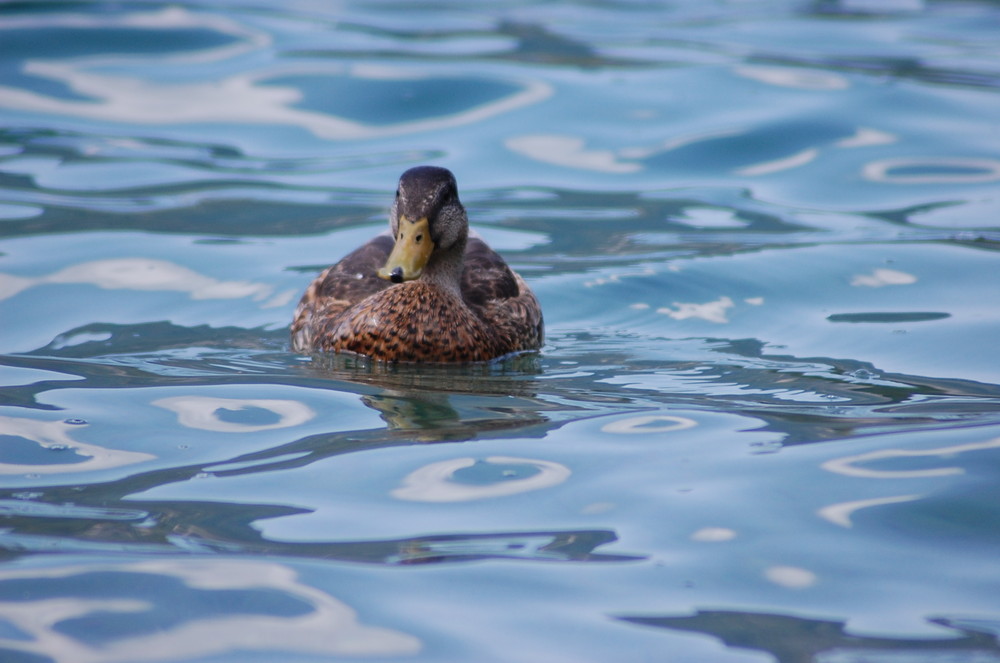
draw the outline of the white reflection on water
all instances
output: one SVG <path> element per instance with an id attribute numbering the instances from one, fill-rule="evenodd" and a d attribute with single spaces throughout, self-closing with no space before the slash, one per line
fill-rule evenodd
<path id="1" fill-rule="evenodd" d="M 931 457 L 948 458 L 966 452 L 1000 448 L 1000 437 L 988 441 L 961 444 L 931 449 L 912 450 L 902 449 L 881 449 L 861 454 L 828 460 L 820 466 L 827 471 L 858 478 L 873 479 L 912 479 L 937 478 L 965 474 L 965 468 L 957 466 L 931 467 L 920 469 L 875 469 L 859 465 L 881 461 Z M 873 498 L 836 503 L 820 508 L 817 512 L 818 516 L 834 524 L 847 528 L 853 527 L 852 517 L 855 512 L 868 508 L 915 501 L 922 498 L 923 494 L 909 494 Z"/>
<path id="2" fill-rule="evenodd" d="M 316 416 L 315 412 L 305 404 L 294 400 L 268 399 L 245 399 L 191 396 L 178 396 L 156 400 L 151 404 L 176 412 L 181 425 L 191 428 L 230 433 L 243 433 L 292 427 L 303 424 Z M 242 423 L 220 419 L 220 411 L 228 411 L 236 415 L 249 409 L 257 409 L 264 410 L 277 416 L 277 421 L 260 424 Z"/>
<path id="3" fill-rule="evenodd" d="M 1000 437 L 982 442 L 968 443 L 932 449 L 913 450 L 901 449 L 883 449 L 857 455 L 828 460 L 820 466 L 827 471 L 854 477 L 884 479 L 917 478 L 937 477 L 964 474 L 966 469 L 956 466 L 950 466 L 920 469 L 875 469 L 868 467 L 859 467 L 859 465 L 878 461 L 910 458 L 931 457 L 948 458 L 961 453 L 996 448 L 1000 448 Z"/>
<path id="4" fill-rule="evenodd" d="M 720 324 L 728 323 L 729 321 L 726 315 L 726 310 L 734 306 L 733 300 L 725 295 L 717 300 L 701 304 L 695 303 L 686 303 L 674 302 L 673 306 L 677 308 L 664 307 L 657 309 L 657 313 L 667 315 L 676 320 L 683 320 L 691 318 L 697 318 Z"/>
<path id="5" fill-rule="evenodd" d="M 157 12 L 116 16 L 45 15 L 26 21 L 0 22 L 0 30 L 28 27 L 133 27 L 137 29 L 207 29 L 234 37 L 237 43 L 226 46 L 172 53 L 114 55 L 110 54 L 76 58 L 24 61 L 22 72 L 63 83 L 85 99 L 63 99 L 22 88 L 0 85 L 0 107 L 36 113 L 48 113 L 108 122 L 156 125 L 207 123 L 297 126 L 326 139 L 365 139 L 442 129 L 475 122 L 539 102 L 554 93 L 550 85 L 534 79 L 515 82 L 522 89 L 498 99 L 453 114 L 388 124 L 368 124 L 325 113 L 294 107 L 303 99 L 303 91 L 293 86 L 266 84 L 269 79 L 286 76 L 342 76 L 406 82 L 430 78 L 419 70 L 350 68 L 336 63 L 322 62 L 256 68 L 224 77 L 189 82 L 173 80 L 166 82 L 119 73 L 137 69 L 160 70 L 165 67 L 188 66 L 195 62 L 216 62 L 268 46 L 271 37 L 223 18 L 176 8 Z"/>
<path id="6" fill-rule="evenodd" d="M 655 270 L 649 267 L 644 267 L 638 271 L 620 272 L 612 273 L 606 276 L 601 276 L 584 282 L 583 285 L 588 288 L 621 282 L 621 281 L 626 278 L 651 276 L 656 274 Z M 644 308 L 648 308 L 647 304 Z"/>
<path id="7" fill-rule="evenodd" d="M 765 577 L 770 581 L 780 586 L 791 589 L 804 589 L 810 587 L 816 583 L 818 579 L 817 575 L 812 571 L 798 567 L 778 565 L 767 568 L 764 573 Z"/>
<path id="8" fill-rule="evenodd" d="M 688 206 L 683 209 L 682 214 L 670 218 L 674 222 L 697 228 L 746 228 L 751 223 L 739 217 L 737 210 L 704 206 Z"/>
<path id="9" fill-rule="evenodd" d="M 909 285 L 917 282 L 917 277 L 911 274 L 901 271 L 884 268 L 879 268 L 874 270 L 871 274 L 863 274 L 855 275 L 851 281 L 851 286 L 876 287 L 880 287 L 890 285 Z"/>
<path id="10" fill-rule="evenodd" d="M 749 177 L 767 175 L 802 166 L 814 161 L 819 156 L 820 152 L 817 148 L 809 148 L 778 159 L 755 164 L 738 169 L 734 172 L 738 175 Z"/>
<path id="11" fill-rule="evenodd" d="M 697 530 L 690 537 L 692 541 L 716 543 L 729 541 L 737 538 L 737 532 L 729 528 L 713 527 L 708 527 Z"/>
<path id="12" fill-rule="evenodd" d="M 512 137 L 505 140 L 505 146 L 511 151 L 544 163 L 599 172 L 614 173 L 632 173 L 641 170 L 642 166 L 636 163 L 620 161 L 613 150 L 586 149 L 584 139 L 580 137 L 548 134 L 532 134 Z"/>
<path id="13" fill-rule="evenodd" d="M 848 137 L 837 141 L 835 147 L 846 148 L 867 147 L 880 145 L 891 144 L 898 141 L 898 136 L 890 133 L 866 127 L 859 127 L 854 135 Z"/>
<path id="14" fill-rule="evenodd" d="M 649 147 L 636 147 L 624 148 L 618 151 L 619 156 L 632 159 L 645 159 L 662 152 L 668 152 L 701 142 L 709 141 L 738 136 L 747 133 L 748 129 L 744 127 L 734 127 L 732 128 L 688 133 L 673 137 L 657 145 Z"/>
<path id="15" fill-rule="evenodd" d="M 671 432 L 688 429 L 697 426 L 697 422 L 689 418 L 669 415 L 646 415 L 617 420 L 604 425 L 601 430 L 604 432 L 620 434 L 642 434 Z"/>
<path id="16" fill-rule="evenodd" d="M 652 146 L 636 146 L 607 149 L 587 148 L 585 137 L 556 134 L 531 134 L 515 136 L 507 139 L 504 145 L 511 151 L 539 162 L 583 170 L 619 174 L 639 172 L 646 167 L 637 161 L 699 143 L 740 136 L 749 133 L 743 126 L 682 135 Z M 782 157 L 737 168 L 732 173 L 741 177 L 755 177 L 769 175 L 805 166 L 817 160 L 823 153 L 824 145 L 804 148 Z M 980 171 L 961 176 L 955 173 L 947 173 L 946 178 L 966 177 L 966 179 L 948 179 L 932 181 L 987 181 L 994 178 L 990 173 L 995 167 L 1000 177 L 1000 162 L 973 159 L 953 160 L 937 160 L 938 167 L 976 169 Z M 870 147 L 891 144 L 898 140 L 897 135 L 867 127 L 858 127 L 853 134 L 832 143 L 832 147 L 845 149 Z M 872 180 L 881 178 L 885 181 L 920 181 L 914 175 L 899 176 L 894 180 L 886 173 L 893 168 L 910 167 L 914 165 L 903 160 L 888 160 L 871 164 L 865 167 L 865 176 Z M 915 163 L 921 167 L 927 167 L 928 159 Z M 775 75 L 773 83 L 780 78 Z"/>
<path id="17" fill-rule="evenodd" d="M 81 425 L 68 423 L 64 421 L 43 421 L 18 417 L 0 416 L 0 434 L 29 440 L 38 444 L 41 448 L 56 451 L 72 451 L 77 459 L 85 457 L 83 461 L 62 463 L 29 464 L 0 462 L 0 474 L 46 474 L 82 472 L 100 470 L 138 463 L 153 459 L 156 457 L 142 452 L 115 450 L 74 440 L 69 433 L 70 429 L 80 429 Z"/>
<path id="18" fill-rule="evenodd" d="M 802 68 L 788 68 L 753 66 L 740 66 L 733 69 L 735 73 L 746 78 L 771 85 L 806 90 L 843 90 L 848 88 L 850 84 L 847 78 L 839 74 Z"/>
<path id="19" fill-rule="evenodd" d="M 23 277 L 0 273 L 0 300 L 11 297 L 29 288 L 49 284 L 88 284 L 110 290 L 165 291 L 187 292 L 194 300 L 215 299 L 235 299 L 250 297 L 256 301 L 266 300 L 275 292 L 272 285 L 243 281 L 221 281 L 172 262 L 162 260 L 136 257 L 99 260 L 72 265 L 47 276 L 37 277 Z M 289 300 L 290 292 L 281 292 L 261 304 L 262 309 L 284 305 Z"/>
<path id="20" fill-rule="evenodd" d="M 59 663 L 109 663 L 139 661 L 186 660 L 239 651 L 265 651 L 332 656 L 397 656 L 417 654 L 422 644 L 416 637 L 390 629 L 360 624 L 353 609 L 324 592 L 299 582 L 293 570 L 280 564 L 229 560 L 156 561 L 117 565 L 78 565 L 52 569 L 22 569 L 0 572 L 0 584 L 29 582 L 40 588 L 48 578 L 87 582 L 86 574 L 115 574 L 121 581 L 110 584 L 109 591 L 119 595 L 132 590 L 134 597 L 100 598 L 102 589 L 89 587 L 56 597 L 0 602 L 0 618 L 29 637 L 0 637 L 0 646 L 7 650 L 48 656 Z M 188 593 L 213 603 L 213 593 L 218 593 L 221 606 L 232 592 L 244 592 L 248 603 L 229 613 L 212 612 L 207 617 L 188 616 L 192 606 L 185 603 L 183 593 L 145 592 L 141 582 L 149 577 L 178 579 Z M 115 629 L 122 635 L 108 642 L 88 642 L 64 628 L 74 620 L 92 620 L 113 618 L 126 628 Z M 304 615 L 268 615 L 268 602 L 274 594 L 304 607 Z M 182 618 L 176 625 L 147 629 L 145 613 L 165 612 Z M 134 634 L 126 631 L 132 615 L 136 615 Z"/>
<path id="21" fill-rule="evenodd" d="M 832 523 L 848 528 L 853 527 L 852 516 L 854 512 L 866 508 L 891 504 L 903 503 L 920 499 L 922 495 L 915 494 L 911 495 L 905 495 L 876 498 L 845 502 L 831 505 L 821 508 L 816 514 Z"/>
<path id="22" fill-rule="evenodd" d="M 470 457 L 451 459 L 430 464 L 416 470 L 404 478 L 401 485 L 390 493 L 398 499 L 425 502 L 458 502 L 505 496 L 546 488 L 563 483 L 572 472 L 563 465 L 551 461 L 499 456 L 491 456 L 482 461 Z M 536 472 L 524 478 L 509 478 L 507 470 L 499 480 L 487 483 L 463 483 L 456 480 L 455 476 L 458 471 L 474 466 L 478 463 L 513 466 L 523 466 Z"/>

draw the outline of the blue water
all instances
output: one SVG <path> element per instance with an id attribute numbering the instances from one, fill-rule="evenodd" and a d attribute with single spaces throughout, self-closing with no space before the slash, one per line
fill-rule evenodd
<path id="1" fill-rule="evenodd" d="M 0 5 L 0 660 L 13 662 L 266 661 L 711 661 L 980 663 L 1000 660 L 1000 12 L 997 3 L 907 0 L 439 3 L 185 0 L 177 2 L 31 2 Z M 342 357 L 301 357 L 289 351 L 287 329 L 296 301 L 316 272 L 381 230 L 398 174 L 422 162 L 453 169 L 474 227 L 528 280 L 544 306 L 548 339 L 541 353 L 486 367 L 385 368 Z"/>

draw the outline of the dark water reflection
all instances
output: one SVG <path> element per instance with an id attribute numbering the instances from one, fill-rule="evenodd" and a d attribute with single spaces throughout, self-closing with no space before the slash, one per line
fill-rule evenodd
<path id="1" fill-rule="evenodd" d="M 780 663 L 806 663 L 817 661 L 879 660 L 883 658 L 913 657 L 932 660 L 956 657 L 960 660 L 994 660 L 1000 653 L 996 634 L 989 629 L 963 628 L 960 620 L 938 619 L 933 621 L 958 633 L 936 639 L 916 639 L 869 637 L 847 633 L 844 622 L 805 619 L 790 616 L 718 611 L 704 611 L 692 616 L 668 617 L 622 617 L 631 623 L 674 630 L 701 633 L 718 638 L 729 647 L 766 653 Z"/>

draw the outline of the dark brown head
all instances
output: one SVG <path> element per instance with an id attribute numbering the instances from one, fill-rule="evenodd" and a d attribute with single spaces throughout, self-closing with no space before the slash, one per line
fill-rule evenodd
<path id="1" fill-rule="evenodd" d="M 395 241 L 395 246 L 384 267 L 378 271 L 378 275 L 395 283 L 419 278 L 429 264 L 433 264 L 440 255 L 448 254 L 458 247 L 463 251 L 468 232 L 467 214 L 459 199 L 455 178 L 449 170 L 433 166 L 418 166 L 408 170 L 401 176 L 390 214 L 390 224 Z"/>

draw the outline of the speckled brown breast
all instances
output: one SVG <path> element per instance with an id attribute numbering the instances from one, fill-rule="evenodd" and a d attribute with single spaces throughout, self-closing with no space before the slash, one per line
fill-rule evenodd
<path id="1" fill-rule="evenodd" d="M 461 286 L 462 297 L 420 280 L 394 285 L 374 275 L 392 248 L 392 239 L 381 235 L 350 254 L 339 263 L 323 272 L 308 288 L 297 309 L 291 329 L 293 349 L 299 352 L 353 352 L 384 361 L 455 362 L 485 361 L 514 352 L 539 349 L 543 341 L 543 320 L 538 302 L 521 277 L 509 269 L 503 259 L 477 238 L 470 238 Z"/>
<path id="2" fill-rule="evenodd" d="M 510 340 L 491 333 L 473 311 L 457 298 L 431 285 L 418 281 L 395 285 L 373 295 L 346 312 L 342 317 L 334 320 L 316 336 L 316 349 L 328 351 L 349 351 L 388 361 L 455 362 L 485 361 L 518 349 L 509 346 Z"/>

